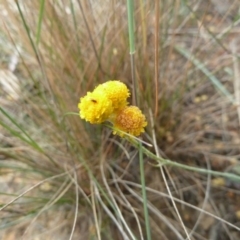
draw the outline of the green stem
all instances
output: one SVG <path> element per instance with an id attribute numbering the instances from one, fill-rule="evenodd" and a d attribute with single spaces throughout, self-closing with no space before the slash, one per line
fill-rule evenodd
<path id="1" fill-rule="evenodd" d="M 37 29 L 36 40 L 36 45 L 38 45 L 40 41 L 41 32 L 41 28 L 43 19 L 44 9 L 45 4 L 45 0 L 41 0 L 40 10 L 39 13 L 39 17 Z"/>
<path id="2" fill-rule="evenodd" d="M 139 159 L 140 167 L 141 185 L 143 201 L 144 214 L 147 237 L 147 240 L 151 240 L 151 235 L 150 226 L 148 210 L 147 205 L 146 185 L 145 182 L 144 166 L 143 157 L 143 150 L 142 143 L 139 143 Z"/>
<path id="3" fill-rule="evenodd" d="M 134 35 L 134 9 L 133 0 L 127 0 L 128 19 L 128 24 L 129 36 L 130 50 L 130 54 L 134 54 L 135 52 Z"/>
<path id="4" fill-rule="evenodd" d="M 215 176 L 219 176 L 227 178 L 232 180 L 236 180 L 240 181 L 240 176 L 236 174 L 224 172 L 220 172 L 212 170 L 190 166 L 176 162 L 175 162 L 171 160 L 158 157 L 154 154 L 144 147 L 142 146 L 141 148 L 144 154 L 150 158 L 155 160 L 159 163 L 158 164 L 157 166 L 162 165 L 167 165 L 187 170 L 201 173 L 205 174 L 209 174 Z M 139 143 L 135 140 L 131 140 L 130 142 L 137 148 L 138 148 L 140 152 L 139 146 Z"/>
<path id="5" fill-rule="evenodd" d="M 131 72 L 133 87 L 133 97 L 132 101 L 134 105 L 138 105 L 137 88 L 137 86 L 135 74 L 135 61 L 134 57 L 135 53 L 135 49 L 134 32 L 134 9 L 133 0 L 127 0 L 127 4 L 128 20 L 129 39 L 130 53 L 131 68 Z"/>

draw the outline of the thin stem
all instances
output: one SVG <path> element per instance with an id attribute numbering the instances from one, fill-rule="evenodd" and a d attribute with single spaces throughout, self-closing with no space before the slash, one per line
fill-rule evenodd
<path id="1" fill-rule="evenodd" d="M 169 195 L 171 199 L 173 205 L 176 213 L 183 228 L 187 236 L 187 239 L 191 240 L 190 239 L 190 237 L 186 228 L 183 221 L 178 209 L 174 200 L 173 201 L 173 196 L 168 183 L 165 172 L 169 175 L 170 180 L 172 181 L 171 177 L 168 172 L 168 170 L 161 165 L 159 165 L 160 170 L 166 187 Z M 152 111 L 150 111 L 150 118 L 151 122 L 152 134 L 153 143 L 155 150 L 157 158 L 158 157 L 160 157 L 158 146 L 156 138 L 156 136 L 154 128 L 154 123 Z"/>
<path id="2" fill-rule="evenodd" d="M 155 117 L 157 117 L 158 111 L 158 76 L 159 78 L 158 74 L 159 58 L 158 54 L 159 44 L 159 13 L 160 1 L 158 0 L 155 1 L 156 6 L 155 7 L 156 11 L 155 18 L 155 39 L 154 43 L 155 47 L 155 61 L 154 59 L 155 65 L 155 78 L 154 76 L 155 82 L 155 114 L 154 112 Z"/>
<path id="3" fill-rule="evenodd" d="M 142 191 L 143 203 L 144 213 L 145 223 L 147 236 L 147 240 L 151 240 L 151 234 L 150 227 L 149 216 L 147 204 L 146 186 L 145 181 L 144 167 L 143 156 L 143 149 L 141 141 L 139 144 L 139 154 L 140 172 L 141 181 Z"/>
<path id="4" fill-rule="evenodd" d="M 131 74 L 133 85 L 133 96 L 132 100 L 133 104 L 134 105 L 138 106 L 139 104 L 137 93 L 137 86 L 135 72 L 135 58 L 134 54 L 132 54 L 130 53 L 131 69 Z"/>
<path id="5" fill-rule="evenodd" d="M 214 176 L 219 176 L 234 180 L 240 180 L 240 175 L 234 174 L 233 173 L 221 172 L 211 170 L 190 166 L 176 162 L 173 161 L 169 159 L 165 159 L 159 156 L 160 157 L 157 156 L 146 148 L 141 145 L 141 146 L 143 153 L 151 159 L 156 160 L 158 164 L 155 166 L 157 167 L 165 165 L 165 166 L 169 165 L 170 166 L 179 168 L 187 170 L 201 173 L 206 174 L 210 174 Z M 146 144 L 150 147 L 152 146 L 148 144 L 147 143 L 142 141 L 142 140 L 135 137 L 129 134 L 125 133 L 128 137 L 126 139 L 134 146 L 139 150 L 139 144 L 142 143 Z M 106 124 L 105 126 L 110 127 L 108 128 L 113 129 L 112 127 Z"/>
<path id="6" fill-rule="evenodd" d="M 137 89 L 137 85 L 135 73 L 135 57 L 134 59 L 135 54 L 135 50 L 134 31 L 134 9 L 133 0 L 127 0 L 127 4 L 128 20 L 129 39 L 130 54 L 131 68 L 131 74 L 133 86 L 133 96 L 132 101 L 134 105 L 138 105 Z"/>
<path id="7" fill-rule="evenodd" d="M 127 0 L 128 19 L 128 24 L 129 36 L 130 50 L 130 54 L 134 54 L 135 52 L 134 34 L 134 9 L 133 0 Z"/>
<path id="8" fill-rule="evenodd" d="M 40 41 L 41 33 L 41 29 L 43 18 L 45 4 L 45 0 L 41 0 L 40 10 L 39 13 L 39 17 L 37 29 L 36 40 L 36 45 L 38 45 Z"/>
<path id="9" fill-rule="evenodd" d="M 83 20 L 87 30 L 89 37 L 90 41 L 92 45 L 93 50 L 96 58 L 98 62 L 98 66 L 102 73 L 104 73 L 103 69 L 102 68 L 101 63 L 96 47 L 94 42 L 93 39 L 89 25 L 84 11 L 82 4 L 80 0 L 77 1 L 82 15 L 83 16 Z"/>
<path id="10" fill-rule="evenodd" d="M 157 161 L 159 163 L 155 166 L 159 167 L 159 165 L 163 165 L 168 166 L 166 165 L 183 169 L 190 171 L 199 172 L 199 173 L 208 174 L 215 176 L 219 176 L 234 180 L 240 180 L 240 176 L 232 173 L 222 172 L 215 171 L 202 168 L 201 168 L 190 166 L 176 162 L 175 162 L 171 160 L 162 158 L 157 156 L 150 151 L 144 147 L 142 145 L 142 150 L 145 155 L 152 159 Z M 131 143 L 137 148 L 140 150 L 139 148 L 139 144 L 135 139 L 131 139 L 130 143 Z"/>

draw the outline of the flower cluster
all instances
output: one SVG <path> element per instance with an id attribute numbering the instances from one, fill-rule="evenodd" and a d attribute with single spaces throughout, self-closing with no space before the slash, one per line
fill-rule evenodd
<path id="1" fill-rule="evenodd" d="M 130 92 L 125 84 L 117 80 L 112 80 L 99 85 L 91 92 L 87 92 L 87 95 L 81 98 L 78 107 L 80 110 L 80 117 L 93 124 L 99 124 L 105 121 L 110 121 L 113 125 L 114 129 L 113 133 L 123 137 L 126 135 L 125 133 L 137 136 L 144 132 L 144 128 L 147 124 L 146 119 L 139 108 L 135 106 L 128 106 L 127 98 L 130 96 Z"/>

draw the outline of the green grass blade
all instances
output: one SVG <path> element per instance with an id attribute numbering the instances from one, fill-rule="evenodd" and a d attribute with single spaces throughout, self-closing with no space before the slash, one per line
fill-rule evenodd
<path id="1" fill-rule="evenodd" d="M 134 7 L 133 0 L 128 0 L 127 3 L 128 22 L 129 38 L 130 57 L 131 63 L 131 71 L 133 87 L 133 93 L 132 100 L 134 104 L 134 105 L 138 105 L 139 101 L 138 99 L 137 88 L 137 84 L 135 74 L 135 58 L 134 60 L 135 49 L 134 30 Z"/>
<path id="2" fill-rule="evenodd" d="M 42 25 L 43 17 L 44 12 L 45 0 L 41 0 L 40 8 L 39 12 L 39 16 L 37 28 L 36 40 L 36 44 L 38 45 L 40 41 L 41 33 L 41 29 Z"/>
<path id="3" fill-rule="evenodd" d="M 134 9 L 133 0 L 127 0 L 128 23 L 129 37 L 130 50 L 130 54 L 134 54 L 135 52 L 134 30 Z"/>
<path id="4" fill-rule="evenodd" d="M 175 49 L 182 55 L 190 61 L 200 70 L 207 76 L 217 90 L 221 92 L 222 94 L 226 96 L 231 103 L 235 104 L 235 101 L 233 97 L 230 93 L 221 83 L 205 66 L 205 65 L 196 58 L 186 49 L 179 46 L 175 46 Z"/>
<path id="5" fill-rule="evenodd" d="M 29 26 L 28 26 L 23 13 L 17 0 L 16 3 L 16 4 L 21 18 L 25 29 L 31 45 L 38 60 L 39 62 L 39 58 L 36 47 L 32 38 L 30 32 Z"/>
<path id="6" fill-rule="evenodd" d="M 157 166 L 162 165 L 176 167 L 182 169 L 188 170 L 189 171 L 196 172 L 204 174 L 209 174 L 213 176 L 219 176 L 224 177 L 228 179 L 233 180 L 240 181 L 240 175 L 235 174 L 226 172 L 222 172 L 196 167 L 191 166 L 176 162 L 169 159 L 165 159 L 157 156 L 150 151 L 146 148 L 142 146 L 142 150 L 145 155 L 154 160 L 156 160 L 156 162 L 158 162 Z M 139 144 L 137 142 L 133 141 L 130 142 L 137 148 L 139 148 Z"/>
<path id="7" fill-rule="evenodd" d="M 82 53 L 80 45 L 80 40 L 78 26 L 77 17 L 75 12 L 73 0 L 71 0 L 70 4 L 71 14 L 73 21 L 76 37 L 77 43 L 76 43 L 79 62 L 79 67 L 82 69 L 83 68 Z"/>
<path id="8" fill-rule="evenodd" d="M 29 141 L 26 139 L 18 132 L 9 127 L 8 125 L 1 121 L 0 120 L 0 125 L 2 125 L 5 129 L 9 131 L 10 134 L 20 139 L 24 142 L 25 142 L 30 145 L 31 145 L 30 141 Z"/>
<path id="9" fill-rule="evenodd" d="M 42 149 L 29 135 L 14 119 L 14 118 L 9 115 L 4 109 L 0 107 L 0 112 L 17 127 L 20 131 L 20 133 L 17 131 L 8 126 L 7 124 L 2 121 L 0 121 L 0 124 L 12 134 L 12 135 L 17 137 L 23 141 L 27 143 L 33 147 L 41 152 L 43 152 Z M 21 133 L 22 133 L 26 136 L 24 138 Z"/>
<path id="10" fill-rule="evenodd" d="M 145 181 L 144 167 L 143 154 L 143 149 L 141 141 L 139 144 L 139 154 L 140 172 L 141 182 L 142 192 L 143 202 L 144 214 L 147 237 L 147 240 L 151 240 L 151 234 L 150 227 L 149 216 L 147 204 L 146 186 Z"/>

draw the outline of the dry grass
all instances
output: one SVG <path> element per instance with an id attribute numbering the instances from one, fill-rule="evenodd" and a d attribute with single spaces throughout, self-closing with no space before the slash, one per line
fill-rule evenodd
<path id="1" fill-rule="evenodd" d="M 125 239 L 146 239 L 139 172 L 138 151 L 123 140 L 111 134 L 110 130 L 103 126 L 93 126 L 72 115 L 64 115 L 68 112 L 77 112 L 78 99 L 98 84 L 110 79 L 120 79 L 132 88 L 128 38 L 126 1 L 45 1 L 43 19 L 39 21 L 39 13 L 42 1 L 18 1 L 19 9 L 15 1 L 6 0 L 1 4 L 2 14 L 1 41 L 2 57 L 1 70 L 6 81 L 0 80 L 3 87 L 1 91 L 1 107 L 14 118 L 12 122 L 2 111 L 1 120 L 0 170 L 2 187 L 0 202 L 2 206 L 15 200 L 1 211 L 1 236 L 3 240 L 17 239 Z M 237 172 L 240 153 L 239 120 L 239 36 L 239 3 L 235 1 L 220 10 L 214 0 L 207 4 L 203 1 L 160 1 L 160 12 L 156 12 L 154 1 L 145 2 L 141 1 L 135 5 L 136 77 L 139 91 L 140 107 L 147 116 L 149 124 L 143 139 L 155 146 L 151 151 L 169 159 L 193 166 L 225 172 Z M 239 239 L 239 182 L 177 169 L 167 168 L 160 170 L 151 159 L 145 158 L 145 174 L 152 239 L 186 239 L 186 235 L 176 212 L 177 207 L 190 239 L 232 239 Z M 167 191 L 166 182 L 172 196 Z M 235 229 L 228 224 L 234 224 Z M 159 28 L 155 27 L 158 21 Z"/>

